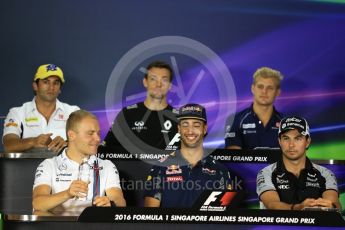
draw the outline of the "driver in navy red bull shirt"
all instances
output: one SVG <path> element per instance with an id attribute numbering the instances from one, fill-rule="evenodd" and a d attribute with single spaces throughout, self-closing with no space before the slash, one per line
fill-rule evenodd
<path id="1" fill-rule="evenodd" d="M 146 186 L 144 206 L 147 207 L 191 207 L 204 190 L 224 190 L 230 187 L 230 174 L 224 166 L 217 162 L 210 156 L 209 157 L 203 147 L 203 141 L 207 131 L 207 125 L 206 112 L 205 108 L 197 104 L 188 104 L 180 108 L 178 118 L 178 129 L 181 136 L 181 149 L 172 153 L 167 157 L 160 160 L 157 165 L 152 168 L 146 182 Z"/>

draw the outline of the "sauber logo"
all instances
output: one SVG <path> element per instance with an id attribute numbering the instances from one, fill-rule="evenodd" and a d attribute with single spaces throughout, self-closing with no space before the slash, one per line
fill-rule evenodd
<path id="1" fill-rule="evenodd" d="M 213 191 L 206 200 L 200 209 L 200 211 L 225 211 L 227 206 L 229 205 L 234 198 L 236 194 L 236 192 L 230 191 L 229 192 Z"/>

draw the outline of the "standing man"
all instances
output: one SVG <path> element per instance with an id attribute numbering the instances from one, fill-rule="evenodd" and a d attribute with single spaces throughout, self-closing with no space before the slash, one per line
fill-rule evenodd
<path id="1" fill-rule="evenodd" d="M 226 126 L 225 143 L 225 147 L 229 149 L 246 149 L 244 150 L 263 148 L 279 148 L 277 138 L 277 134 L 279 123 L 283 115 L 277 111 L 273 105 L 276 97 L 280 95 L 280 83 L 283 78 L 282 74 L 278 71 L 267 67 L 262 67 L 255 72 L 253 78 L 253 83 L 251 87 L 251 90 L 254 96 L 253 103 L 250 107 L 236 114 L 232 125 L 228 123 Z M 232 116 L 229 117 L 228 122 L 232 121 Z"/>
<path id="2" fill-rule="evenodd" d="M 108 160 L 103 160 L 96 157 L 97 149 L 100 143 L 100 130 L 97 118 L 92 114 L 83 110 L 79 110 L 72 113 L 67 121 L 66 128 L 68 140 L 68 146 L 60 155 L 43 161 L 37 168 L 33 190 L 33 207 L 35 211 L 50 211 L 54 213 L 59 213 L 67 211 L 72 211 L 81 212 L 85 207 L 93 205 L 96 206 L 125 206 L 126 204 L 121 190 L 118 172 L 114 164 Z M 78 175 L 80 172 L 82 163 L 87 164 L 91 172 L 88 181 L 81 180 Z M 86 198 L 85 202 L 77 198 Z"/>
<path id="3" fill-rule="evenodd" d="M 99 149 L 99 152 L 106 152 L 127 151 L 132 154 L 137 153 L 148 153 L 152 154 L 161 153 L 165 153 L 164 150 L 174 150 L 178 148 L 180 139 L 177 129 L 177 120 L 176 116 L 177 112 L 172 106 L 167 103 L 167 95 L 172 86 L 173 74 L 172 68 L 166 63 L 161 61 L 154 61 L 147 66 L 145 75 L 143 79 L 143 84 L 146 89 L 146 97 L 144 101 L 126 107 L 118 114 L 111 128 L 107 134 L 102 145 Z M 116 160 L 116 164 L 120 170 L 126 170 L 126 173 L 122 173 L 124 184 L 124 193 L 128 206 L 142 206 L 143 188 L 133 189 L 133 184 L 139 181 L 144 183 L 147 175 L 151 167 L 151 165 L 143 161 L 138 161 Z M 128 187 L 132 189 L 125 189 Z"/>
<path id="4" fill-rule="evenodd" d="M 155 61 L 148 65 L 146 73 L 143 80 L 143 84 L 147 91 L 145 101 L 123 108 L 121 112 L 117 115 L 112 127 L 109 131 L 104 140 L 104 146 L 108 149 L 114 149 L 120 147 L 124 148 L 130 151 L 135 147 L 141 151 L 152 148 L 163 150 L 173 150 L 177 149 L 179 141 L 179 137 L 177 133 L 177 128 L 176 111 L 167 102 L 167 92 L 171 89 L 173 76 L 173 72 L 171 68 L 167 63 L 160 61 Z"/>
<path id="5" fill-rule="evenodd" d="M 312 163 L 306 156 L 306 151 L 309 147 L 311 142 L 308 123 L 304 118 L 296 117 L 287 117 L 282 120 L 279 129 L 278 138 L 282 153 L 282 160 L 268 166 L 261 170 L 257 176 L 257 192 L 260 200 L 267 209 L 300 210 L 306 207 L 314 207 L 341 208 L 338 197 L 338 191 L 336 179 L 333 173 L 325 167 Z"/>
<path id="6" fill-rule="evenodd" d="M 223 190 L 231 186 L 230 181 L 230 174 L 226 168 L 217 162 L 210 156 L 209 157 L 203 147 L 203 141 L 207 131 L 207 121 L 205 108 L 197 104 L 188 104 L 180 108 L 178 118 L 178 128 L 181 138 L 181 149 L 174 152 L 167 157 L 159 161 L 157 166 L 153 166 L 146 182 L 146 187 L 144 206 L 147 207 L 191 207 L 204 190 Z"/>
<path id="7" fill-rule="evenodd" d="M 79 107 L 60 102 L 57 98 L 61 91 L 61 88 L 65 81 L 62 70 L 57 66 L 53 64 L 46 64 L 40 66 L 37 70 L 32 84 L 35 95 L 34 99 L 32 101 L 24 103 L 21 107 L 15 107 L 10 110 L 5 120 L 3 136 L 2 140 L 4 146 L 5 152 L 22 152 L 38 148 L 46 148 L 56 153 L 66 146 L 66 133 L 65 129 L 66 121 L 72 112 L 79 109 Z"/>

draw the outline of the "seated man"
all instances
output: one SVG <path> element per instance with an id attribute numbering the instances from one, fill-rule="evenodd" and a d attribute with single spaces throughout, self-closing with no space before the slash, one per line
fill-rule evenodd
<path id="1" fill-rule="evenodd" d="M 103 160 L 96 157 L 97 148 L 100 143 L 100 130 L 97 118 L 89 112 L 83 110 L 79 110 L 72 113 L 67 121 L 66 127 L 68 139 L 68 145 L 61 155 L 43 161 L 37 168 L 33 190 L 33 207 L 35 211 L 50 211 L 54 213 L 62 213 L 65 211 L 72 211 L 81 212 L 85 207 L 93 205 L 98 206 L 111 206 L 112 204 L 118 206 L 125 206 L 126 204 L 121 190 L 118 172 L 114 164 L 108 160 Z M 91 172 L 87 182 L 82 180 L 78 177 L 82 162 L 87 162 L 89 168 Z M 85 201 L 78 199 L 87 197 Z"/>
<path id="2" fill-rule="evenodd" d="M 62 70 L 58 67 L 52 64 L 46 64 L 40 66 L 37 71 L 33 80 L 32 86 L 35 93 L 35 97 L 32 101 L 24 103 L 21 107 L 15 107 L 10 110 L 5 120 L 3 135 L 4 152 L 22 152 L 39 148 L 46 148 L 56 153 L 60 152 L 66 145 L 66 132 L 65 127 L 66 121 L 70 113 L 79 109 L 79 107 L 60 102 L 57 98 L 61 91 L 61 88 L 65 81 Z"/>
<path id="3" fill-rule="evenodd" d="M 144 205 L 146 207 L 191 207 L 205 189 L 210 190 L 224 190 L 230 186 L 230 174 L 224 166 L 217 162 L 210 156 L 208 156 L 203 148 L 203 139 L 207 132 L 207 121 L 205 108 L 196 104 L 188 104 L 180 108 L 178 118 L 178 128 L 181 138 L 181 149 L 174 152 L 167 157 L 160 160 L 157 166 L 153 166 L 145 184 L 146 186 Z"/>
<path id="4" fill-rule="evenodd" d="M 282 152 L 282 160 L 268 166 L 261 170 L 257 176 L 257 192 L 260 200 L 266 208 L 270 209 L 301 210 L 306 207 L 314 207 L 341 208 L 338 197 L 338 191 L 336 179 L 333 173 L 326 168 L 313 163 L 306 157 L 306 152 L 311 142 L 308 123 L 304 118 L 294 117 L 287 117 L 282 120 L 278 132 L 278 139 Z"/>

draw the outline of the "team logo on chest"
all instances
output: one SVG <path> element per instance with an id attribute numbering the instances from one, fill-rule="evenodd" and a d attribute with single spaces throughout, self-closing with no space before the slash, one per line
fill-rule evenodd
<path id="1" fill-rule="evenodd" d="M 163 133 L 168 133 L 172 127 L 172 122 L 170 120 L 166 120 L 163 125 L 164 127 L 165 128 L 160 131 Z"/>
<path id="2" fill-rule="evenodd" d="M 316 174 L 312 174 L 308 172 L 307 174 L 306 183 L 306 187 L 310 187 L 319 188 L 321 187 Z"/>
<path id="3" fill-rule="evenodd" d="M 277 175 L 276 180 L 277 186 L 279 190 L 286 190 L 290 189 L 289 180 L 285 178 L 284 179 L 285 173 L 281 173 L 283 174 Z"/>
<path id="4" fill-rule="evenodd" d="M 210 175 L 216 175 L 216 170 L 214 170 L 207 168 L 202 168 L 202 173 L 204 173 Z"/>
<path id="5" fill-rule="evenodd" d="M 67 165 L 64 163 L 63 163 L 59 165 L 58 168 L 60 171 L 67 170 Z"/>
<path id="6" fill-rule="evenodd" d="M 167 175 L 178 174 L 182 174 L 182 169 L 178 166 L 180 165 L 171 165 L 167 167 L 166 173 Z"/>

